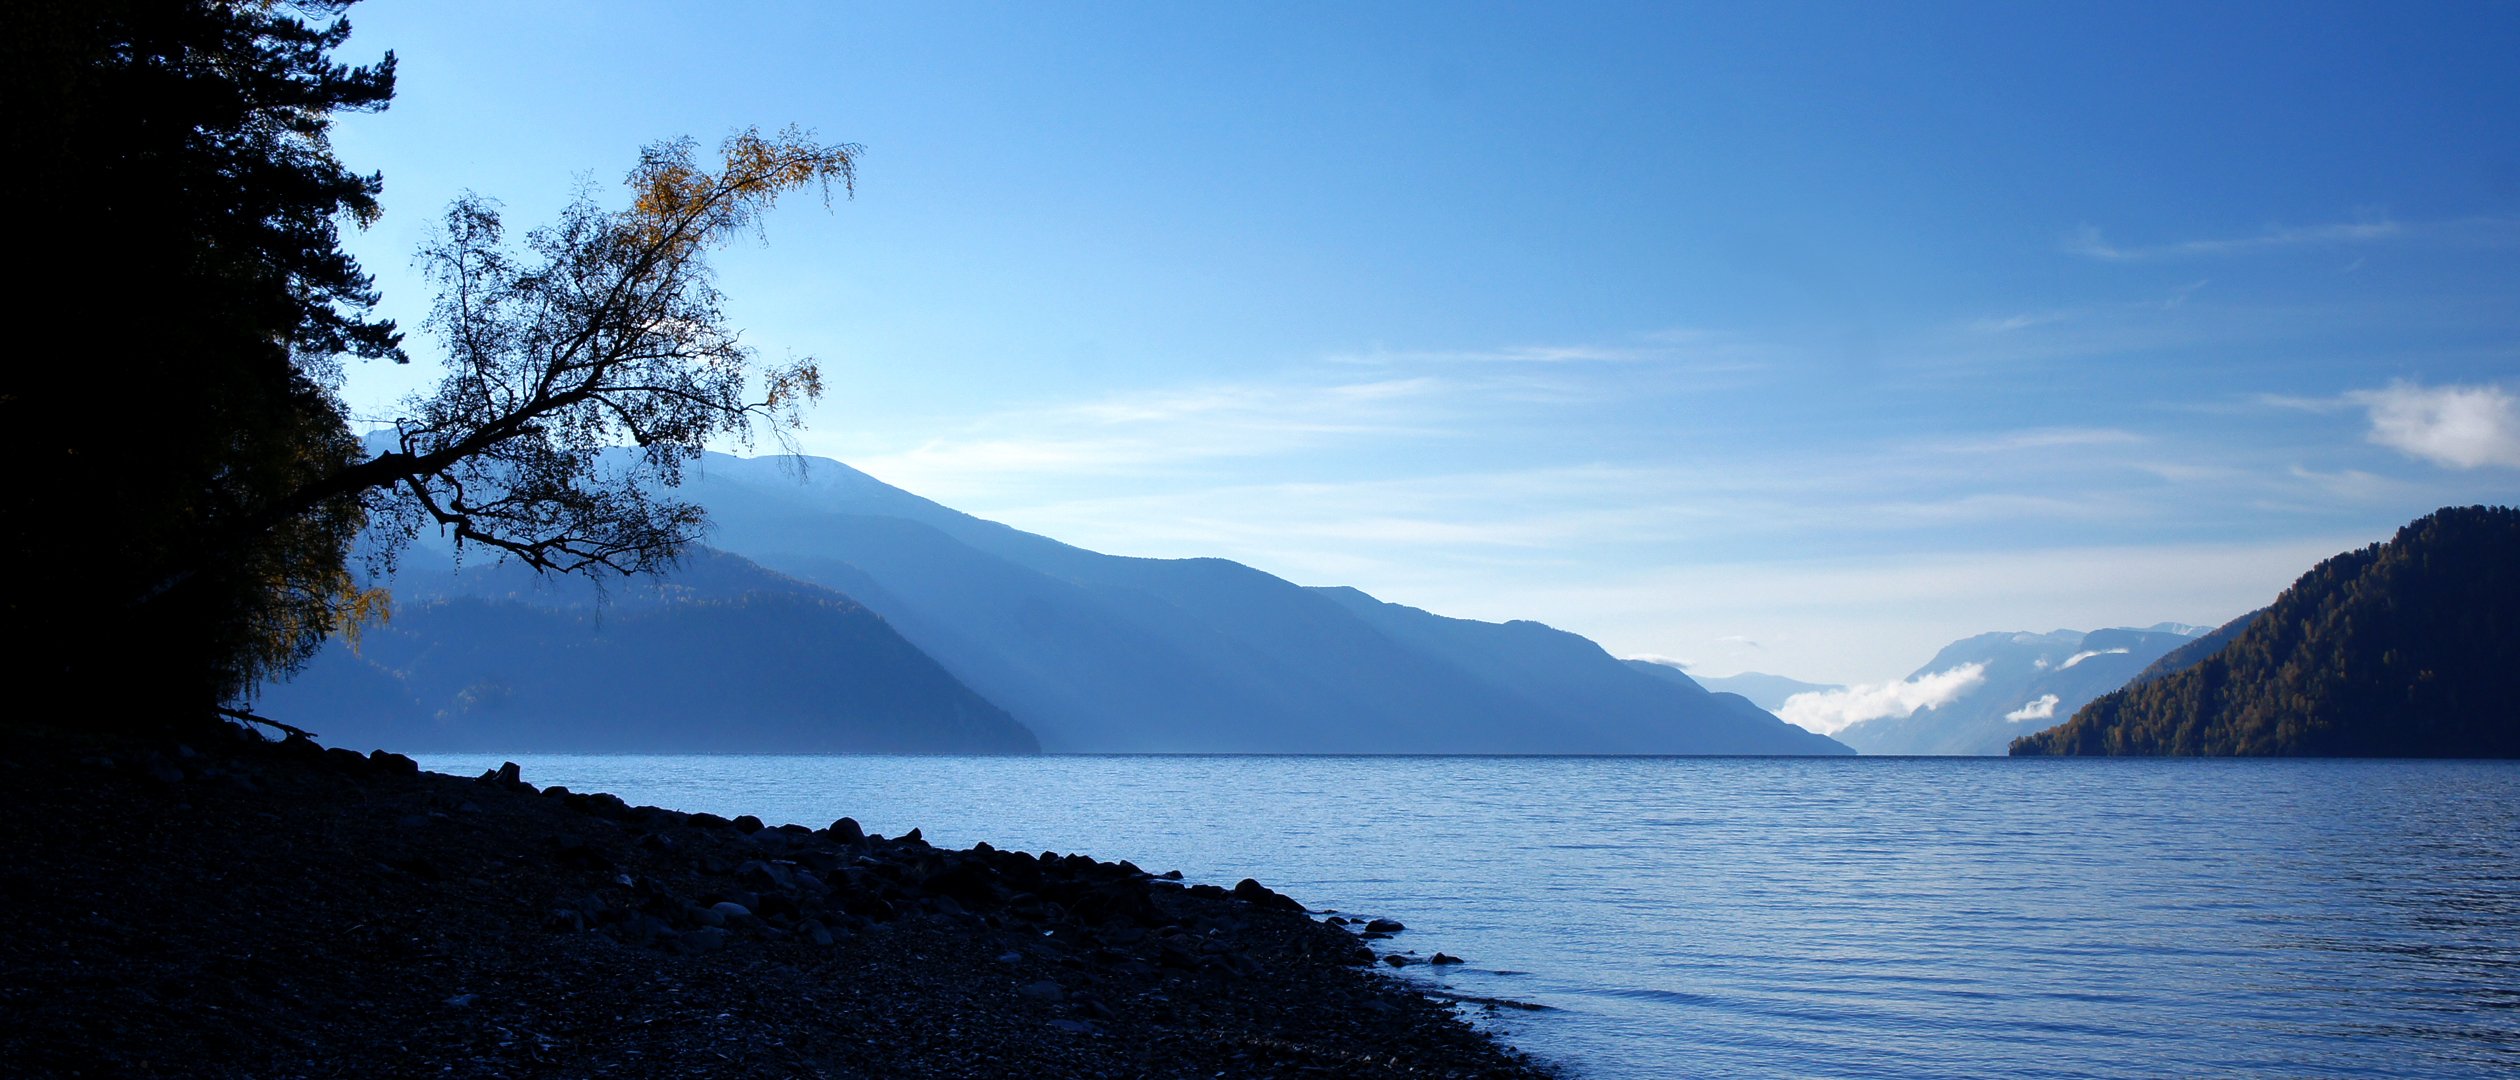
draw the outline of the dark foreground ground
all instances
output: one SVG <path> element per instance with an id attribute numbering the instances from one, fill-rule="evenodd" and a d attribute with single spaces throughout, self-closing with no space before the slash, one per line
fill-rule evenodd
<path id="1" fill-rule="evenodd" d="M 1365 942 L 1259 886 L 1186 886 L 1085 856 L 937 850 L 916 839 L 858 838 L 847 821 L 817 830 L 627 806 L 615 798 L 418 772 L 407 759 L 267 742 L 224 727 L 182 739 L 113 737 L 15 725 L 0 769 L 0 1060 L 9 1076 L 135 1076 L 1538 1077 L 1540 1069 L 1470 1029 L 1450 1006 L 1381 975 Z"/>

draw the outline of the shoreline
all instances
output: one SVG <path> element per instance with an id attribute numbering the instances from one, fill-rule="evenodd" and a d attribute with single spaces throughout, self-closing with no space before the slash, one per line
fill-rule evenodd
<path id="1" fill-rule="evenodd" d="M 11 733 L 0 891 L 19 925 L 0 940 L 0 999 L 17 1019 L 0 1050 L 25 1075 L 178 1072 L 214 1075 L 430 1075 L 1215 1076 L 1545 1077 L 1549 1072 L 1462 1020 L 1448 1003 L 1385 975 L 1362 939 L 1258 884 L 1184 884 L 1084 855 L 933 848 L 917 836 L 864 837 L 845 819 L 817 829 L 627 805 L 613 796 L 534 788 L 510 772 L 474 780 L 423 771 L 409 758 L 263 740 L 223 724 L 176 741 L 19 723 Z"/>

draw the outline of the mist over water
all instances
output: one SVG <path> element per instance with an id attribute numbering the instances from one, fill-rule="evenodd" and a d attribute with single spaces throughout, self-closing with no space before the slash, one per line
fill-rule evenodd
<path id="1" fill-rule="evenodd" d="M 845 814 L 888 836 L 918 827 L 932 843 L 1084 852 L 1225 884 L 1250 875 L 1315 907 L 1401 918 L 1412 928 L 1387 945 L 1466 957 L 1462 969 L 1408 968 L 1405 977 L 1552 1007 L 1492 1020 L 1515 1044 L 1586 1077 L 1751 1076 L 1905 1077 L 2490 1076 L 2520 1071 L 2519 763 L 2448 761 L 1217 757 L 945 758 L 520 756 L 526 779 L 681 809 L 821 825 Z M 497 765 L 497 757 L 422 755 L 425 767 L 465 775 Z"/>

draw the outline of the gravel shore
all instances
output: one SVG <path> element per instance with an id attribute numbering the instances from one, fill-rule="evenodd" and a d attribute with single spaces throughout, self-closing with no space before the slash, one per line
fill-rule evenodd
<path id="1" fill-rule="evenodd" d="M 1547 1073 L 1403 981 L 1384 975 L 1366 941 L 1258 884 L 1187 884 L 1084 855 L 935 849 L 916 837 L 865 837 L 847 819 L 810 828 L 628 806 L 611 796 L 535 789 L 515 775 L 463 778 L 421 772 L 405 757 L 268 742 L 223 725 L 176 738 L 109 735 L 18 723 L 0 781 L 0 1014 L 0 1058 L 15 1076 L 127 1076 L 1538 1077 Z"/>

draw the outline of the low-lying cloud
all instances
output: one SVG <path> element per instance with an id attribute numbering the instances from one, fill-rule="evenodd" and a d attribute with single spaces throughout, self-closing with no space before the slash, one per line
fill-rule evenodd
<path id="1" fill-rule="evenodd" d="M 2058 665 L 2058 670 L 2070 669 L 2085 661 L 2099 656 L 2128 654 L 2131 649 L 2124 647 L 2099 650 L 2091 650 L 2075 653 Z"/>
<path id="2" fill-rule="evenodd" d="M 2498 386 L 2426 386 L 2400 381 L 2383 389 L 2350 393 L 2346 399 L 2367 409 L 2371 425 L 2369 441 L 2445 466 L 2465 469 L 2487 466 L 2520 467 L 2520 400 Z"/>
<path id="3" fill-rule="evenodd" d="M 2009 721 L 2018 722 L 2052 719 L 2061 700 L 2060 696 L 2052 693 L 2043 695 L 2006 714 L 2004 718 Z"/>
<path id="4" fill-rule="evenodd" d="M 1985 664 L 1968 663 L 1943 671 L 1894 682 L 1859 685 L 1838 690 L 1808 692 L 1787 698 L 1778 714 L 1782 719 L 1821 734 L 1829 734 L 1863 721 L 1885 718 L 1903 718 L 1925 708 L 1934 708 L 1949 703 L 1985 681 Z"/>

